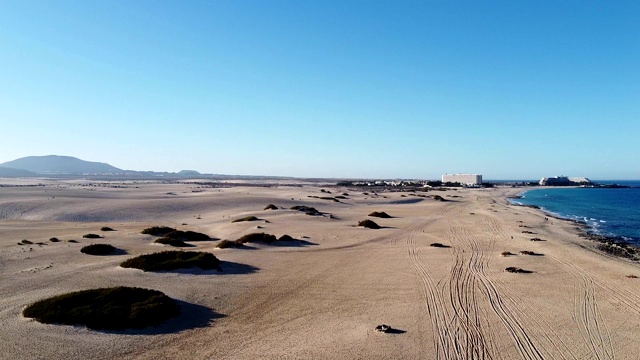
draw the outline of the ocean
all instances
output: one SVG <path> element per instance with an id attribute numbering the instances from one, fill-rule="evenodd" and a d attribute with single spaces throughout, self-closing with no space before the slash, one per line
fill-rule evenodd
<path id="1" fill-rule="evenodd" d="M 616 184 L 630 186 L 630 188 L 541 188 L 527 191 L 522 194 L 522 198 L 513 200 L 514 203 L 539 206 L 548 213 L 560 217 L 584 222 L 588 227 L 590 232 L 601 235 L 618 237 L 622 237 L 630 243 L 640 246 L 640 181 L 597 181 L 601 184 Z"/>

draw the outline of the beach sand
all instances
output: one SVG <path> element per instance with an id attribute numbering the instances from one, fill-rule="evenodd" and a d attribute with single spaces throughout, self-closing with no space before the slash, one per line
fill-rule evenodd
<path id="1" fill-rule="evenodd" d="M 509 204 L 507 198 L 523 189 L 468 189 L 424 193 L 444 196 L 445 202 L 401 192 L 364 195 L 362 190 L 326 187 L 332 194 L 321 192 L 321 187 L 307 183 L 268 187 L 242 186 L 219 188 L 203 187 L 195 183 L 55 181 L 1 179 L 0 204 L 0 359 L 473 359 L 637 359 L 640 353 L 640 279 L 626 277 L 640 274 L 640 265 L 593 251 L 594 244 L 578 236 L 575 223 L 545 217 L 539 210 Z M 180 302 L 184 313 L 157 328 L 123 332 L 92 331 L 82 327 L 42 324 L 21 315 L 23 308 L 37 300 L 72 291 L 111 286 L 135 286 L 159 290 Z M 195 242 L 186 250 L 211 251 L 222 261 L 223 272 L 196 270 L 156 273 L 118 267 L 119 263 L 130 257 L 174 248 L 153 243 L 155 237 L 139 233 L 143 228 L 162 225 L 203 232 L 217 239 L 236 239 L 253 231 L 279 235 L 287 234 L 304 241 L 273 245 L 250 244 L 249 249 L 216 249 L 216 241 Z M 94 243 L 108 243 L 128 252 L 122 255 L 92 256 L 79 253 L 82 246 Z M 296 205 L 313 206 L 327 216 L 309 216 L 289 208 Z M 357 222 L 369 218 L 384 227 L 376 230 L 356 227 Z M 307 196 L 334 196 L 346 192 L 350 195 L 340 203 Z M 371 218 L 366 214 L 383 210 L 394 217 L 389 219 Z M 397 330 L 389 334 L 374 331 L 377 325 L 387 324 Z M 260 221 L 232 223 L 234 219 L 254 215 Z M 506 273 L 506 267 L 519 267 L 532 273 Z M 104 239 L 83 239 L 86 233 L 100 233 Z M 47 245 L 17 245 L 23 239 Z M 523 250 L 533 251 L 541 256 L 520 255 Z M 100 232 L 102 225 L 116 229 L 112 232 Z M 282 209 L 263 210 L 270 203 Z M 442 248 L 428 246 L 436 242 L 449 246 Z M 50 237 L 60 238 L 61 242 L 49 243 Z M 517 255 L 503 257 L 505 250 Z M 43 186 L 14 186 L 29 183 Z"/>

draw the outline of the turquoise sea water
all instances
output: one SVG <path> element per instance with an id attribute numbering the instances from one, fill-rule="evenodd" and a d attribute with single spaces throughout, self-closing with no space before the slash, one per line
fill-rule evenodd
<path id="1" fill-rule="evenodd" d="M 622 185 L 632 186 L 632 188 L 611 189 L 603 188 L 543 188 L 527 191 L 522 194 L 523 198 L 514 200 L 515 203 L 540 206 L 543 210 L 560 217 L 581 221 L 587 224 L 591 232 L 602 235 L 623 237 L 630 242 L 640 246 L 640 181 L 602 181 L 598 183 L 614 183 Z"/>

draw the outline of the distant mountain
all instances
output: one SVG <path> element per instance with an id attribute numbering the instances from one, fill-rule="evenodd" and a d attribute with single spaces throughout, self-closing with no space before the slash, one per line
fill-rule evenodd
<path id="1" fill-rule="evenodd" d="M 4 167 L 0 167 L 0 177 L 8 178 L 23 177 L 34 177 L 39 176 L 35 173 L 30 171 L 18 169 Z"/>
<path id="2" fill-rule="evenodd" d="M 105 163 L 85 161 L 74 157 L 66 156 L 49 155 L 47 156 L 33 156 L 25 157 L 0 164 L 0 168 L 9 168 L 28 171 L 40 174 L 120 174 L 125 172 L 125 171 Z"/>
<path id="3" fill-rule="evenodd" d="M 197 171 L 193 170 L 182 170 L 177 173 L 177 174 L 181 176 L 187 176 L 187 177 L 203 175 Z"/>

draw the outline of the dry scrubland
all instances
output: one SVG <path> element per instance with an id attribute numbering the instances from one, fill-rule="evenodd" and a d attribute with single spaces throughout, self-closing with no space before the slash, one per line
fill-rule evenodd
<path id="1" fill-rule="evenodd" d="M 575 224 L 558 220 L 544 221 L 544 215 L 533 209 L 508 205 L 505 197 L 517 193 L 515 189 L 436 191 L 446 201 L 404 193 L 364 194 L 362 190 L 325 187 L 331 194 L 316 186 L 200 188 L 194 184 L 65 182 L 43 181 L 40 187 L 0 187 L 0 334 L 2 359 L 129 359 L 378 358 L 463 359 L 468 358 L 539 359 L 636 359 L 640 351 L 640 280 L 628 276 L 640 276 L 640 266 L 592 251 L 594 245 L 576 235 Z M 73 291 L 120 286 L 139 287 L 160 291 L 177 301 L 182 313 L 157 327 L 122 332 L 93 330 L 77 326 L 43 324 L 21 315 L 24 308 L 38 300 Z M 221 271 L 194 268 L 155 272 L 119 267 L 121 262 L 140 255 L 180 249 L 213 253 L 220 261 Z M 160 237 L 140 232 L 154 225 L 207 234 L 212 239 L 186 242 L 189 246 L 182 248 L 153 242 Z M 269 243 L 247 242 L 238 247 L 216 248 L 222 240 L 234 241 L 252 232 L 291 237 Z M 109 244 L 119 250 L 101 257 L 82 253 L 80 248 L 92 244 Z M 372 219 L 382 228 L 369 229 L 356 224 Z M 382 323 L 396 330 L 386 334 L 374 330 Z M 392 217 L 368 217 L 373 212 L 384 212 Z M 3 184 L 24 184 L 17 180 L 0 180 Z M 232 222 L 253 216 L 259 220 Z M 87 234 L 98 234 L 100 238 L 83 238 Z"/>

